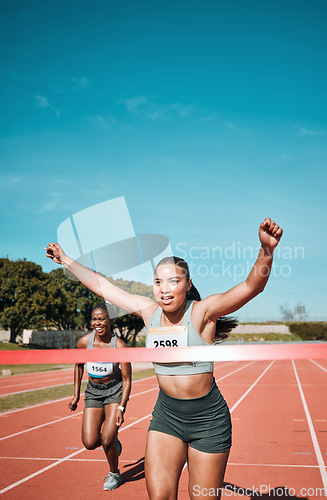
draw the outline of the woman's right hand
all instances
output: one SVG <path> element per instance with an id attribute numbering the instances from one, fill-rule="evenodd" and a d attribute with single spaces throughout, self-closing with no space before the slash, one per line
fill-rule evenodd
<path id="1" fill-rule="evenodd" d="M 75 411 L 77 408 L 78 403 L 79 399 L 79 397 L 75 397 L 69 402 L 68 406 L 71 411 Z"/>
<path id="2" fill-rule="evenodd" d="M 46 256 L 47 257 L 52 259 L 55 263 L 59 264 L 63 264 L 62 260 L 65 254 L 64 252 L 58 243 L 49 243 L 49 245 L 44 249 L 47 251 Z"/>

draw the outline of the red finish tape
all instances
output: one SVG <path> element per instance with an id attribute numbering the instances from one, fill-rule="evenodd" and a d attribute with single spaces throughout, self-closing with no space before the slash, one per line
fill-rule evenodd
<path id="1" fill-rule="evenodd" d="M 137 348 L 101 349 L 63 349 L 41 350 L 11 351 L 0 351 L 0 364 L 31 364 L 84 363 L 88 361 L 133 362 L 181 362 L 204 361 L 237 361 L 260 360 L 313 359 L 327 359 L 327 342 L 325 343 L 301 343 L 245 345 L 224 345 L 178 348 L 147 348 L 143 347 Z"/>

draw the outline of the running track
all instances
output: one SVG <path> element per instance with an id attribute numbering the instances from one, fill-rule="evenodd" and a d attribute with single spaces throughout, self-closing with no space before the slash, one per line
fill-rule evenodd
<path id="1" fill-rule="evenodd" d="M 233 430 L 233 444 L 225 479 L 226 483 L 224 497 L 242 499 L 293 498 L 324 499 L 323 487 L 327 488 L 327 359 L 322 360 L 244 361 L 215 363 L 215 378 L 232 412 Z M 0 493 L 3 499 L 73 499 L 85 500 L 102 498 L 138 500 L 147 498 L 144 476 L 144 452 L 147 427 L 158 391 L 155 377 L 133 382 L 132 394 L 120 434 L 123 447 L 120 463 L 120 469 L 125 482 L 119 489 L 112 492 L 104 492 L 102 478 L 107 474 L 108 468 L 102 449 L 88 451 L 83 448 L 80 437 L 81 420 L 83 401 L 75 413 L 70 413 L 67 407 L 69 398 L 25 409 L 0 414 L 0 460 L 1 466 Z M 74 376 L 71 370 L 0 378 L 0 384 L 8 393 L 70 382 Z M 187 468 L 182 475 L 179 488 L 179 500 L 188 499 L 187 484 Z M 287 496 L 288 491 L 296 496 Z"/>

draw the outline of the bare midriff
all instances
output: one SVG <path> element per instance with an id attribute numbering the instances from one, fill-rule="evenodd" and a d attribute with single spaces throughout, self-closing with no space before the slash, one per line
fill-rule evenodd
<path id="1" fill-rule="evenodd" d="M 210 391 L 213 381 L 213 372 L 206 372 L 208 373 L 203 373 L 191 375 L 157 375 L 158 382 L 161 389 L 167 394 L 172 397 L 182 399 L 190 399 L 202 397 Z"/>

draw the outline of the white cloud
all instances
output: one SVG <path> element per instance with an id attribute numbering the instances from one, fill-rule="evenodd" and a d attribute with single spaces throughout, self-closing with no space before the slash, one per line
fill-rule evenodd
<path id="1" fill-rule="evenodd" d="M 82 77 L 76 78 L 77 77 L 73 78 L 73 82 L 77 84 L 79 88 L 87 88 L 89 85 L 89 81 L 86 77 Z"/>
<path id="2" fill-rule="evenodd" d="M 312 130 L 302 127 L 300 129 L 300 133 L 303 135 L 320 136 L 327 135 L 327 130 Z"/>
<path id="3" fill-rule="evenodd" d="M 57 118 L 59 118 L 62 112 L 55 107 L 51 105 L 50 104 L 48 98 L 44 97 L 45 96 L 36 95 L 35 97 L 37 106 L 44 109 L 47 108 L 48 108 L 53 112 L 54 112 Z"/>
<path id="4" fill-rule="evenodd" d="M 144 109 L 148 103 L 147 98 L 143 96 L 138 96 L 140 97 L 135 97 L 130 99 L 120 100 L 117 102 L 124 105 L 129 112 L 133 113 L 137 113 Z"/>
<path id="5" fill-rule="evenodd" d="M 194 106 L 190 105 L 185 105 L 176 102 L 171 104 L 163 105 L 158 104 L 154 101 L 149 100 L 146 96 L 137 96 L 133 98 L 129 99 L 118 100 L 118 104 L 123 104 L 128 112 L 134 114 L 142 115 L 152 120 L 156 120 L 172 115 L 177 115 L 181 117 L 186 117 L 190 115 L 194 108 Z"/>
<path id="6" fill-rule="evenodd" d="M 38 107 L 44 108 L 49 107 L 49 103 L 48 99 L 42 96 L 36 95 L 35 97 L 37 104 Z"/>

